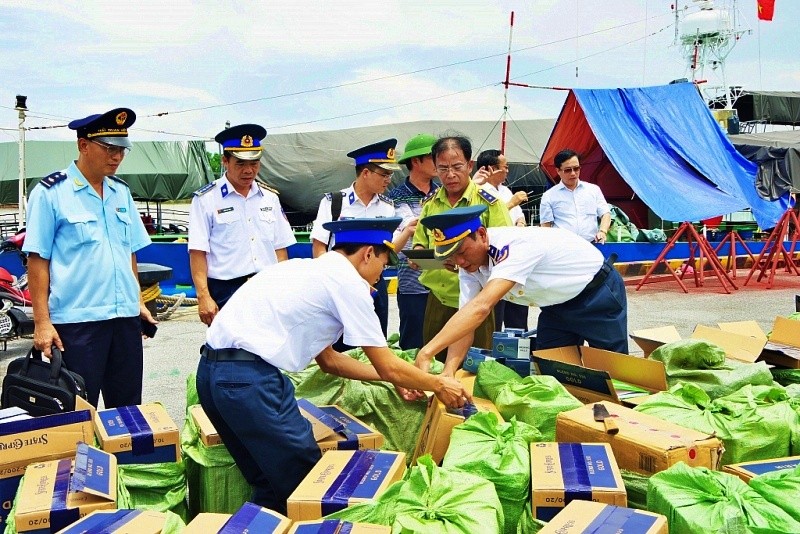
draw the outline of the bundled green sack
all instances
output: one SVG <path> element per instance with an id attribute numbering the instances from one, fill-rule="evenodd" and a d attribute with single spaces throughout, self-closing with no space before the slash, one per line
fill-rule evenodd
<path id="1" fill-rule="evenodd" d="M 782 509 L 793 518 L 800 523 L 800 508 L 798 504 L 800 501 L 800 465 L 793 469 L 779 470 L 755 477 L 750 481 L 749 486 L 766 500 Z"/>
<path id="2" fill-rule="evenodd" d="M 315 362 L 299 373 L 285 373 L 295 386 L 295 394 L 297 398 L 305 398 L 318 406 L 336 404 L 382 434 L 384 438 L 383 449 L 405 452 L 409 459 L 413 454 L 419 431 L 428 405 L 424 400 L 416 402 L 407 402 L 398 395 L 393 385 L 387 382 L 371 382 L 346 379 L 323 372 Z M 390 348 L 396 356 L 410 362 L 414 361 L 417 349 L 403 351 L 395 346 L 398 337 L 395 333 L 389 338 Z M 347 354 L 361 362 L 369 364 L 369 360 L 361 349 L 353 349 Z M 431 373 L 438 374 L 443 368 L 442 362 L 434 361 L 431 367 Z"/>
<path id="3" fill-rule="evenodd" d="M 533 517 L 530 501 L 525 506 L 522 514 L 516 528 L 516 534 L 537 534 L 547 523 Z"/>
<path id="4" fill-rule="evenodd" d="M 723 349 L 712 343 L 696 339 L 685 339 L 660 346 L 651 353 L 650 358 L 664 363 L 668 386 L 690 382 L 702 388 L 713 399 L 735 392 L 745 385 L 773 385 L 773 378 L 766 363 L 760 362 L 749 364 L 727 359 Z"/>
<path id="5" fill-rule="evenodd" d="M 791 433 L 784 419 L 760 414 L 758 405 L 711 400 L 707 393 L 694 384 L 688 383 L 674 386 L 667 392 L 661 392 L 642 402 L 635 410 L 652 415 L 679 425 L 712 435 L 723 441 L 725 449 L 722 459 L 722 465 L 787 456 L 790 450 Z"/>
<path id="6" fill-rule="evenodd" d="M 499 412 L 507 420 L 511 420 L 513 416 L 518 420 L 533 426 L 542 434 L 542 441 L 555 441 L 556 418 L 559 413 L 583 406 L 583 404 L 570 394 L 558 380 L 551 376 L 534 375 L 523 378 L 518 381 L 509 383 L 499 389 L 496 397 L 492 399 Z"/>
<path id="7" fill-rule="evenodd" d="M 729 474 L 701 467 L 692 468 L 680 461 L 667 470 L 654 474 L 650 479 L 647 502 L 649 511 L 667 516 L 670 533 L 675 534 L 700 533 L 754 533 L 758 534 L 800 532 L 800 523 L 780 508 L 769 502 L 737 477 Z"/>
<path id="8" fill-rule="evenodd" d="M 486 398 L 494 402 L 500 390 L 510 383 L 520 382 L 523 379 L 515 371 L 508 367 L 493 360 L 481 363 L 478 367 L 475 383 L 475 388 L 484 393 Z"/>
<path id="9" fill-rule="evenodd" d="M 134 509 L 151 510 L 159 512 L 171 512 L 177 514 L 185 523 L 188 519 L 188 510 L 186 501 L 187 493 L 185 466 L 184 462 L 169 462 L 154 464 L 130 464 L 118 466 L 118 508 L 125 509 Z"/>
<path id="10" fill-rule="evenodd" d="M 635 472 L 624 469 L 620 469 L 620 473 L 626 490 L 627 498 L 627 507 L 640 510 L 647 510 L 647 493 L 650 476 L 646 476 Z"/>
<path id="11" fill-rule="evenodd" d="M 417 465 L 412 467 L 406 479 L 395 483 L 375 501 L 351 506 L 326 517 L 354 522 L 358 521 L 391 526 L 393 533 L 459 534 L 468 533 L 498 533 L 503 531 L 504 520 L 502 508 L 493 484 L 484 479 L 457 469 L 441 468 L 435 465 L 429 454 L 418 459 Z"/>
<path id="12" fill-rule="evenodd" d="M 506 534 L 514 534 L 526 503 L 530 501 L 530 481 L 531 477 L 530 456 L 530 443 L 541 441 L 542 435 L 536 428 L 512 418 L 510 422 L 500 423 L 496 415 L 490 412 L 479 412 L 454 428 L 451 435 L 450 444 L 442 463 L 442 467 L 459 469 L 493 482 L 504 513 Z"/>
<path id="13" fill-rule="evenodd" d="M 783 386 L 788 386 L 794 384 L 800 384 L 800 369 L 794 369 L 772 368 L 770 371 L 775 382 Z"/>

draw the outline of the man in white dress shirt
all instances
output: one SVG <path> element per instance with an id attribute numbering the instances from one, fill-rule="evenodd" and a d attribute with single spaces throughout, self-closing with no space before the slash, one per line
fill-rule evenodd
<path id="1" fill-rule="evenodd" d="M 540 307 L 536 348 L 541 349 L 578 345 L 588 342 L 590 346 L 627 354 L 627 304 L 624 283 L 613 266 L 613 258 L 605 261 L 597 248 L 569 231 L 555 228 L 527 227 L 483 227 L 479 217 L 486 207 L 477 206 L 456 209 L 421 219 L 420 223 L 436 235 L 434 255 L 458 265 L 460 295 L 459 310 L 433 339 L 418 352 L 416 364 L 426 371 L 435 354 L 449 346 L 444 374 L 455 373 L 472 343 L 474 330 L 490 313 L 500 299 Z"/>
<path id="2" fill-rule="evenodd" d="M 244 476 L 253 488 L 252 502 L 285 514 L 289 495 L 321 457 L 309 423 L 299 412 L 292 383 L 283 372 L 303 371 L 314 358 L 324 372 L 347 378 L 371 381 L 385 380 L 395 385 L 406 400 L 420 399 L 419 390 L 433 391 L 442 402 L 451 407 L 461 407 L 472 398 L 459 382 L 451 377 L 429 375 L 399 358 L 389 349 L 374 312 L 370 289 L 394 254 L 392 235 L 401 218 L 343 220 L 325 223 L 326 230 L 333 232 L 336 242 L 333 250 L 313 259 L 299 258 L 273 265 L 256 275 L 234 294 L 207 331 L 196 379 L 200 403 Z M 331 344 L 343 334 L 345 343 L 362 347 L 372 366 L 334 350 Z"/>
<path id="3" fill-rule="evenodd" d="M 610 209 L 598 185 L 580 181 L 580 157 L 575 151 L 567 149 L 558 153 L 553 160 L 560 178 L 560 182 L 546 191 L 541 199 L 540 210 L 540 225 L 547 227 L 552 226 L 569 230 L 590 242 L 605 243 L 611 223 Z"/>
<path id="4" fill-rule="evenodd" d="M 191 205 L 188 244 L 191 272 L 198 299 L 198 311 L 201 321 L 210 325 L 218 311 L 247 279 L 268 266 L 288 258 L 287 247 L 297 242 L 282 209 L 276 191 L 257 181 L 262 151 L 261 142 L 266 135 L 265 128 L 254 124 L 243 124 L 223 130 L 214 139 L 223 146 L 223 162 L 227 170 L 222 177 L 196 191 Z"/>

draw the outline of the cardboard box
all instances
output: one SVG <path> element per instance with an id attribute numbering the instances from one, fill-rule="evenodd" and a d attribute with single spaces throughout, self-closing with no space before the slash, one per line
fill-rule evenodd
<path id="1" fill-rule="evenodd" d="M 205 446 L 209 447 L 222 444 L 222 440 L 213 425 L 204 411 L 201 405 L 197 404 L 191 406 L 189 409 L 189 415 L 193 420 L 198 429 L 201 441 Z"/>
<path id="2" fill-rule="evenodd" d="M 462 364 L 462 368 L 467 371 L 477 375 L 478 366 L 485 361 L 494 361 L 495 359 L 492 355 L 492 351 L 488 349 L 484 349 L 475 347 L 470 347 Z"/>
<path id="3" fill-rule="evenodd" d="M 311 423 L 314 436 L 322 453 L 333 450 L 381 449 L 385 440 L 382 435 L 338 406 L 322 406 L 318 407 L 306 399 L 297 399 L 298 406 L 302 415 Z"/>
<path id="4" fill-rule="evenodd" d="M 94 434 L 92 421 L 94 408 L 82 398 L 76 398 L 76 411 L 20 420 L 8 419 L 0 422 L 0 529 L 3 526 L 13 503 L 21 478 L 28 464 L 70 457 L 74 457 L 78 443 L 93 442 Z"/>
<path id="5" fill-rule="evenodd" d="M 614 418 L 619 428 L 619 433 L 612 435 L 606 433 L 603 423 L 594 421 L 592 404 L 558 414 L 556 425 L 556 439 L 560 442 L 601 442 L 610 444 L 619 467 L 648 476 L 664 470 L 681 461 L 692 467 L 702 466 L 714 470 L 718 469 L 724 447 L 720 440 L 706 434 L 671 423 L 650 415 L 608 402 L 601 402 Z"/>
<path id="6" fill-rule="evenodd" d="M 207 513 L 199 513 L 193 520 L 188 523 L 181 534 L 201 534 L 218 533 L 232 516 L 231 514 Z"/>
<path id="7" fill-rule="evenodd" d="M 765 340 L 761 339 L 739 332 L 728 331 L 697 324 L 689 339 L 697 339 L 710 342 L 722 348 L 728 357 L 746 363 L 752 363 L 758 360 L 764 348 Z M 657 348 L 664 344 L 680 340 L 682 339 L 675 326 L 669 326 L 635 331 L 629 336 L 643 349 L 646 359 Z"/>
<path id="8" fill-rule="evenodd" d="M 97 510 L 89 514 L 75 523 L 57 533 L 58 534 L 84 534 L 91 533 L 114 534 L 161 534 L 167 516 L 159 512 L 148 510 Z"/>
<path id="9" fill-rule="evenodd" d="M 604 443 L 532 443 L 530 447 L 531 461 L 531 498 L 533 516 L 538 520 L 549 521 L 569 503 L 574 500 L 588 500 L 620 506 L 627 506 L 627 497 L 622 478 L 610 446 Z"/>
<path id="10" fill-rule="evenodd" d="M 333 520 L 307 521 L 294 522 L 288 534 L 319 534 L 345 532 L 352 534 L 391 534 L 392 530 L 389 526 L 361 523 L 353 523 L 341 520 L 331 519 Z"/>
<path id="11" fill-rule="evenodd" d="M 618 392 L 611 379 L 619 380 L 644 389 L 651 393 L 667 390 L 665 367 L 662 362 L 584 346 L 565 347 L 534 351 L 532 358 L 537 374 L 554 376 L 574 396 L 583 403 L 587 403 L 607 400 L 618 404 L 631 398 L 623 392 Z"/>
<path id="12" fill-rule="evenodd" d="M 577 500 L 571 502 L 546 525 L 540 530 L 538 534 L 591 534 L 595 533 L 654 534 L 668 534 L 667 518 L 662 515 L 644 511 L 625 508 L 584 500 Z"/>
<path id="13" fill-rule="evenodd" d="M 433 395 L 428 398 L 428 405 L 412 458 L 412 465 L 416 464 L 417 458 L 430 453 L 435 463 L 440 464 L 449 446 L 451 433 L 454 427 L 464 422 L 469 414 L 468 412 L 450 410 Z M 495 413 L 500 421 L 504 421 L 498 410 L 490 400 L 473 397 L 474 406 L 476 411 L 491 412 Z"/>
<path id="14" fill-rule="evenodd" d="M 761 460 L 723 466 L 723 471 L 737 476 L 747 484 L 753 478 L 757 476 L 776 471 L 791 469 L 795 469 L 800 463 L 800 456 L 795 456 L 765 460 Z"/>
<path id="15" fill-rule="evenodd" d="M 380 495 L 394 482 L 402 479 L 406 468 L 405 454 L 399 452 L 366 450 L 348 451 L 330 450 L 323 454 L 321 459 L 290 496 L 287 502 L 288 517 L 294 521 L 317 519 L 356 503 L 368 501 Z"/>
<path id="16" fill-rule="evenodd" d="M 241 533 L 286 534 L 292 522 L 289 518 L 270 509 L 247 502 L 234 514 L 199 513 L 184 529 L 181 534 L 205 534 L 222 532 Z"/>
<path id="17" fill-rule="evenodd" d="M 492 344 L 492 357 L 497 358 L 518 359 L 529 360 L 532 349 L 535 345 L 535 338 L 536 330 L 530 331 L 525 331 L 521 329 L 507 329 L 501 332 L 494 332 Z"/>
<path id="18" fill-rule="evenodd" d="M 800 369 L 800 322 L 783 317 L 776 317 L 769 341 L 765 344 L 762 359 L 767 362 L 776 365 L 789 368 Z"/>
<path id="19" fill-rule="evenodd" d="M 475 382 L 477 374 L 466 370 L 462 368 L 462 369 L 457 370 L 454 376 L 464 387 L 471 395 L 474 390 Z"/>
<path id="20" fill-rule="evenodd" d="M 102 449 L 115 455 L 119 464 L 147 464 L 176 462 L 180 461 L 180 441 L 178 428 L 160 403 L 149 403 L 138 406 L 122 407 L 99 411 L 95 414 L 95 431 Z"/>
<path id="21" fill-rule="evenodd" d="M 117 469 L 116 458 L 110 454 L 82 443 L 78 446 L 74 460 L 64 459 L 31 464 L 26 468 L 20 491 L 20 500 L 16 503 L 15 524 L 17 533 L 42 530 L 56 532 L 66 527 L 95 510 L 116 509 L 117 487 Z"/>
<path id="22" fill-rule="evenodd" d="M 11 408 L 0 409 L 0 424 L 21 420 L 31 419 L 32 417 L 27 411 L 21 408 L 17 407 L 9 407 Z"/>

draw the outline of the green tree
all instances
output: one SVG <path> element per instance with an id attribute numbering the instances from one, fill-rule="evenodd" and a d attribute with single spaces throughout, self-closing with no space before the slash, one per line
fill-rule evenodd
<path id="1" fill-rule="evenodd" d="M 215 153 L 207 152 L 207 158 L 213 172 L 214 176 L 220 176 L 221 166 L 221 159 L 219 153 Z"/>

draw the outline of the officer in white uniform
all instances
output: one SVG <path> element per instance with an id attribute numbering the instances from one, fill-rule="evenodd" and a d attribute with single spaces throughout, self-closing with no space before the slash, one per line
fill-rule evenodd
<path id="1" fill-rule="evenodd" d="M 250 277 L 268 266 L 288 258 L 287 247 L 297 242 L 281 207 L 276 191 L 257 181 L 262 151 L 261 142 L 266 135 L 265 128 L 254 124 L 243 124 L 223 130 L 214 139 L 223 146 L 223 161 L 227 171 L 222 177 L 196 191 L 191 204 L 188 245 L 192 275 L 199 302 L 198 310 L 202 322 L 208 325 L 234 292 Z"/>
<path id="2" fill-rule="evenodd" d="M 536 348 L 541 349 L 578 345 L 587 341 L 590 346 L 627 354 L 627 304 L 624 282 L 613 266 L 614 256 L 605 261 L 600 250 L 570 231 L 554 228 L 526 227 L 508 227 L 484 228 L 479 218 L 485 206 L 455 209 L 421 219 L 420 223 L 433 231 L 435 238 L 434 255 L 439 258 L 447 259 L 459 267 L 460 309 L 430 342 L 418 352 L 416 364 L 426 371 L 435 353 L 453 344 L 454 350 L 449 351 L 445 371 L 451 373 L 459 367 L 472 342 L 474 329 L 485 319 L 500 299 L 541 307 L 538 323 Z"/>
<path id="3" fill-rule="evenodd" d="M 298 411 L 293 384 L 281 371 L 301 372 L 314 358 L 324 371 L 347 378 L 362 380 L 385 380 L 393 383 L 407 401 L 419 398 L 418 390 L 433 391 L 447 406 L 462 406 L 471 397 L 457 380 L 424 373 L 396 356 L 389 350 L 374 313 L 370 289 L 394 254 L 391 235 L 402 219 L 358 219 L 329 222 L 325 226 L 337 236 L 334 250 L 314 259 L 294 259 L 271 266 L 256 275 L 234 294 L 207 331 L 197 371 L 197 390 L 201 404 L 246 479 L 253 487 L 252 502 L 286 514 L 286 499 L 321 457 L 309 423 Z M 361 347 L 373 365 L 367 365 L 334 350 L 330 345 L 343 334 L 346 343 Z"/>
<path id="4" fill-rule="evenodd" d="M 391 182 L 393 172 L 401 169 L 396 161 L 396 139 L 388 139 L 352 151 L 346 155 L 355 160 L 356 179 L 351 186 L 341 191 L 341 199 L 334 199 L 332 193 L 326 194 L 321 200 L 311 234 L 313 256 L 318 257 L 333 246 L 330 232 L 323 225 L 332 220 L 334 202 L 340 206 L 338 219 L 395 217 L 394 202 L 383 194 Z M 382 330 L 386 336 L 388 328 L 388 294 L 385 280 L 381 278 L 375 285 L 375 311 L 380 320 Z M 336 344 L 338 350 L 347 350 L 348 346 Z"/>

